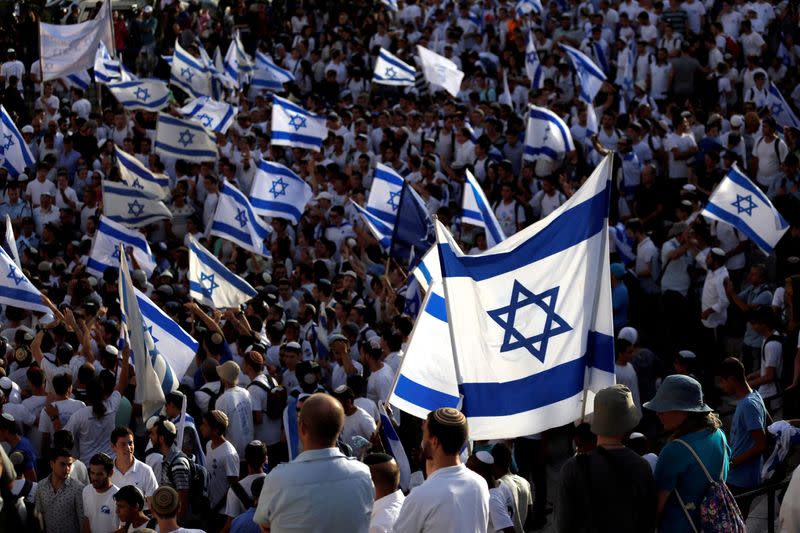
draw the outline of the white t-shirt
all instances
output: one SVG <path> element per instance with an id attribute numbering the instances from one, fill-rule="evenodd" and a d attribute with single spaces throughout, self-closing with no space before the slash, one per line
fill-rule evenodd
<path id="1" fill-rule="evenodd" d="M 244 506 L 241 501 L 232 488 L 228 488 L 226 503 L 224 510 L 224 515 L 234 518 L 245 512 L 247 510 Z M 261 473 L 257 474 L 250 474 L 239 481 L 239 483 L 246 493 L 252 498 L 252 483 L 257 479 L 265 477 L 265 473 Z"/>
<path id="2" fill-rule="evenodd" d="M 367 412 L 377 423 L 378 418 L 379 420 L 380 414 L 376 402 L 373 401 L 364 397 L 355 398 L 354 402 L 356 406 L 361 408 Z"/>
<path id="3" fill-rule="evenodd" d="M 368 379 L 367 388 L 367 398 L 375 402 L 382 401 L 387 401 L 394 379 L 395 372 L 388 364 L 384 364 L 382 368 L 371 374 Z"/>
<path id="4" fill-rule="evenodd" d="M 506 205 L 503 201 L 499 201 L 494 210 L 496 216 L 506 236 L 511 236 L 517 232 L 517 225 L 525 223 L 525 214 L 521 205 L 515 200 Z"/>
<path id="5" fill-rule="evenodd" d="M 119 489 L 113 483 L 110 488 L 102 493 L 98 493 L 91 484 L 84 487 L 82 492 L 83 510 L 84 515 L 88 520 L 90 525 L 91 533 L 108 533 L 115 530 L 119 527 L 119 521 L 116 512 L 116 506 L 113 496 Z"/>
<path id="6" fill-rule="evenodd" d="M 225 413 L 228 418 L 228 427 L 225 435 L 239 454 L 244 457 L 244 451 L 247 444 L 253 440 L 253 434 L 252 403 L 250 395 L 248 391 L 238 386 L 227 390 L 217 400 L 216 405 L 216 409 Z"/>
<path id="7" fill-rule="evenodd" d="M 254 438 L 259 440 L 268 445 L 272 445 L 280 442 L 281 434 L 281 426 L 282 422 L 281 418 L 271 419 L 266 414 L 268 402 L 268 393 L 257 385 L 252 385 L 252 381 L 250 386 L 246 387 L 251 397 L 252 409 L 254 412 L 259 411 L 263 412 L 261 425 L 254 425 Z M 266 378 L 262 375 L 258 375 L 255 380 L 266 385 Z"/>
<path id="8" fill-rule="evenodd" d="M 514 500 L 509 488 L 501 484 L 496 487 L 489 490 L 490 497 L 489 500 L 489 526 L 487 531 L 491 533 L 497 532 L 509 527 L 513 528 L 514 524 L 511 515 L 511 511 L 514 507 Z"/>
<path id="9" fill-rule="evenodd" d="M 340 436 L 343 442 L 350 444 L 353 437 L 357 435 L 369 440 L 376 428 L 376 421 L 363 409 L 356 407 L 356 411 L 352 414 L 345 417 L 344 426 Z"/>
<path id="10" fill-rule="evenodd" d="M 760 185 L 769 186 L 781 170 L 781 164 L 788 154 L 788 149 L 785 143 L 778 138 L 774 138 L 771 142 L 768 142 L 762 137 L 755 142 L 752 153 L 753 156 L 758 158 L 757 180 Z M 777 149 L 775 143 L 778 143 Z"/>
<path id="11" fill-rule="evenodd" d="M 343 366 L 337 363 L 332 363 L 331 380 L 331 389 L 334 390 L 339 387 L 346 384 L 346 381 L 348 376 Z M 358 362 L 352 359 L 352 364 L 356 369 L 358 375 L 363 375 L 363 366 Z"/>
<path id="12" fill-rule="evenodd" d="M 628 364 L 622 365 L 615 363 L 616 382 L 626 386 L 630 389 L 633 400 L 640 415 L 641 415 L 641 402 L 638 384 L 638 378 L 635 370 L 632 364 Z"/>
<path id="13" fill-rule="evenodd" d="M 143 493 L 146 498 L 151 496 L 158 487 L 158 483 L 153 471 L 150 466 L 134 458 L 134 464 L 123 474 L 115 465 L 112 474 L 112 481 L 114 485 L 121 488 L 125 486 L 132 485 L 138 488 Z"/>
<path id="14" fill-rule="evenodd" d="M 765 376 L 768 367 L 773 367 L 775 372 L 775 377 L 774 381 L 760 385 L 758 391 L 762 398 L 768 398 L 776 395 L 778 391 L 775 381 L 779 380 L 783 370 L 782 349 L 782 343 L 772 341 L 767 344 L 765 339 L 765 344 L 762 343 L 763 356 L 761 362 L 760 375 Z"/>
<path id="15" fill-rule="evenodd" d="M 691 133 L 687 133 L 680 135 L 672 133 L 667 136 L 665 144 L 665 149 L 669 154 L 669 177 L 673 179 L 685 179 L 689 177 L 688 159 L 676 160 L 672 152 L 675 147 L 681 152 L 685 152 L 691 148 L 696 147 L 696 143 L 694 137 Z"/>
<path id="16" fill-rule="evenodd" d="M 114 391 L 110 397 L 105 401 L 106 411 L 101 418 L 96 417 L 91 406 L 87 406 L 77 411 L 72 415 L 64 428 L 72 432 L 79 450 L 79 458 L 84 464 L 88 464 L 92 456 L 101 452 L 112 455 L 112 451 L 110 443 L 110 436 L 115 426 L 116 412 L 119 406 L 121 397 L 118 391 Z"/>
<path id="17" fill-rule="evenodd" d="M 59 413 L 59 417 L 62 427 L 64 427 L 72 415 L 77 411 L 86 406 L 82 401 L 71 398 L 56 401 L 52 403 L 57 407 Z M 40 433 L 48 433 L 52 435 L 54 431 L 53 423 L 45 412 L 44 415 L 40 416 L 38 428 Z"/>
<path id="18" fill-rule="evenodd" d="M 234 477 L 238 478 L 239 472 L 239 457 L 236 450 L 230 442 L 226 441 L 215 449 L 212 447 L 211 440 L 206 444 L 206 466 L 209 476 L 209 484 L 208 488 L 209 500 L 211 507 L 216 506 L 225 496 L 229 488 L 228 477 Z"/>

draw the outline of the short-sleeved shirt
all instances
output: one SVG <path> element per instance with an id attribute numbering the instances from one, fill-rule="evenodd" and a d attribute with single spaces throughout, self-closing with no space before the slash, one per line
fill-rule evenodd
<path id="1" fill-rule="evenodd" d="M 229 487 L 226 498 L 226 503 L 224 509 L 224 515 L 234 518 L 240 515 L 247 510 L 235 491 Z M 239 483 L 245 493 L 252 498 L 252 484 L 257 479 L 265 477 L 265 473 L 258 473 L 249 475 L 240 480 Z"/>
<path id="2" fill-rule="evenodd" d="M 764 376 L 769 367 L 774 368 L 774 380 L 768 383 L 765 383 L 759 386 L 758 391 L 762 398 L 768 398 L 777 395 L 778 391 L 776 381 L 779 380 L 783 369 L 783 343 L 776 339 L 769 340 L 765 339 L 761 351 L 761 362 L 760 375 Z"/>
<path id="3" fill-rule="evenodd" d="M 167 485 L 178 491 L 190 489 L 191 481 L 191 466 L 187 457 L 181 453 L 174 444 L 165 458 L 163 458 L 159 479 L 159 486 Z"/>
<path id="4" fill-rule="evenodd" d="M 224 441 L 218 448 L 213 448 L 210 440 L 206 446 L 206 465 L 209 476 L 208 489 L 209 497 L 209 501 L 212 507 L 216 507 L 225 497 L 229 488 L 228 477 L 234 477 L 238 478 L 239 470 L 239 457 L 234 446 L 228 441 Z"/>
<path id="5" fill-rule="evenodd" d="M 731 458 L 735 458 L 752 448 L 754 444 L 751 432 L 766 428 L 766 409 L 760 394 L 756 391 L 752 391 L 740 400 L 737 404 L 731 425 L 730 436 Z M 762 458 L 760 455 L 747 462 L 738 465 L 730 470 L 728 476 L 727 484 L 740 488 L 753 488 L 759 485 L 761 481 Z"/>
<path id="6" fill-rule="evenodd" d="M 58 491 L 54 491 L 50 475 L 38 485 L 36 494 L 35 505 L 37 513 L 42 516 L 47 533 L 73 533 L 81 531 L 81 522 L 84 515 L 83 508 L 82 492 L 84 485 L 75 479 L 68 477 Z"/>
<path id="7" fill-rule="evenodd" d="M 37 455 L 29 439 L 25 437 L 20 437 L 20 441 L 16 446 L 9 450 L 9 455 L 16 451 L 20 452 L 24 457 L 24 461 L 22 467 L 22 471 L 35 470 L 36 460 Z"/>
<path id="8" fill-rule="evenodd" d="M 82 497 L 84 516 L 88 519 L 91 533 L 107 533 L 116 529 L 119 524 L 119 520 L 116 514 L 116 504 L 114 497 L 119 488 L 112 484 L 110 488 L 102 493 L 98 493 L 92 485 L 88 485 L 83 488 Z"/>

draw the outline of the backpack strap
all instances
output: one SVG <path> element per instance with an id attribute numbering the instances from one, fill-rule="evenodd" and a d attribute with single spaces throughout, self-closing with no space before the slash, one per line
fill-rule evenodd
<path id="1" fill-rule="evenodd" d="M 687 448 L 700 466 L 709 482 L 712 483 L 715 481 L 711 476 L 709 472 L 701 459 L 694 449 L 685 441 L 681 439 L 675 439 L 674 442 L 680 443 Z M 724 472 L 724 464 L 727 457 L 724 457 L 723 462 L 723 470 L 720 475 L 720 478 Z M 725 450 L 725 456 L 727 455 L 727 450 Z"/>
<path id="2" fill-rule="evenodd" d="M 18 495 L 19 498 L 27 498 L 31 491 L 33 486 L 33 482 L 31 480 L 27 479 L 26 479 L 20 492 Z"/>
<path id="3" fill-rule="evenodd" d="M 247 494 L 247 492 L 238 481 L 234 481 L 230 486 L 234 493 L 246 509 L 250 509 L 253 505 L 253 500 L 251 496 Z"/>

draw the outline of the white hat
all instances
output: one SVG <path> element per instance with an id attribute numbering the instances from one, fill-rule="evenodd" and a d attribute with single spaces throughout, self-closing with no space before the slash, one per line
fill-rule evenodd
<path id="1" fill-rule="evenodd" d="M 34 133 L 34 129 L 32 125 L 25 125 L 21 130 L 22 133 Z"/>
<path id="2" fill-rule="evenodd" d="M 152 13 L 153 11 L 153 7 L 149 5 L 145 5 L 147 6 L 144 6 L 143 11 L 145 13 Z"/>
<path id="3" fill-rule="evenodd" d="M 322 199 L 331 200 L 332 200 L 332 195 L 329 193 L 325 191 L 318 193 L 314 200 L 318 201 Z"/>
<path id="4" fill-rule="evenodd" d="M 631 327 L 624 327 L 619 331 L 617 338 L 620 340 L 624 340 L 632 344 L 636 344 L 638 337 L 638 332 L 635 328 Z"/>
<path id="5" fill-rule="evenodd" d="M 733 115 L 730 120 L 730 124 L 732 128 L 738 128 L 742 126 L 744 122 L 743 117 L 740 115 Z"/>
<path id="6" fill-rule="evenodd" d="M 494 459 L 490 452 L 483 450 L 480 451 L 476 452 L 475 457 L 481 462 L 488 465 L 494 465 Z"/>

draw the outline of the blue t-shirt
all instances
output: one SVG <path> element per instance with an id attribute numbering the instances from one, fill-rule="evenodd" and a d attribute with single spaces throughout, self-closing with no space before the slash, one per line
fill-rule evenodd
<path id="1" fill-rule="evenodd" d="M 766 408 L 760 395 L 757 391 L 753 391 L 738 402 L 732 421 L 730 433 L 731 458 L 735 458 L 753 447 L 754 443 L 751 432 L 766 428 Z M 729 472 L 727 481 L 729 485 L 741 488 L 753 488 L 759 485 L 761 481 L 761 471 L 763 463 L 762 457 L 760 455 L 746 463 L 740 464 Z"/>
<path id="2" fill-rule="evenodd" d="M 660 533 L 689 533 L 693 531 L 675 495 L 674 488 L 678 491 L 685 504 L 689 505 L 694 504 L 694 509 L 689 511 L 696 524 L 699 523 L 699 506 L 709 487 L 709 482 L 695 458 L 683 444 L 674 441 L 668 443 L 661 451 L 655 468 L 655 479 L 658 489 L 671 492 L 658 526 Z M 723 432 L 719 430 L 713 432 L 702 430 L 684 435 L 681 439 L 691 446 L 701 459 L 712 477 L 717 480 L 722 470 L 722 482 L 727 478 L 728 464 L 726 458 L 727 442 Z M 727 452 L 727 459 L 731 458 Z"/>
<path id="3" fill-rule="evenodd" d="M 254 518 L 256 507 L 252 507 L 233 520 L 231 526 L 230 533 L 260 533 L 260 526 L 254 522 Z"/>
<path id="4" fill-rule="evenodd" d="M 24 461 L 21 467 L 22 471 L 24 472 L 30 469 L 36 471 L 36 454 L 30 441 L 25 437 L 20 437 L 20 443 L 9 451 L 9 455 L 16 451 L 20 452 L 24 457 Z"/>
<path id="5" fill-rule="evenodd" d="M 629 299 L 627 287 L 623 283 L 619 283 L 616 287 L 612 288 L 613 325 L 615 330 L 619 330 L 620 329 L 628 324 L 628 309 Z"/>

